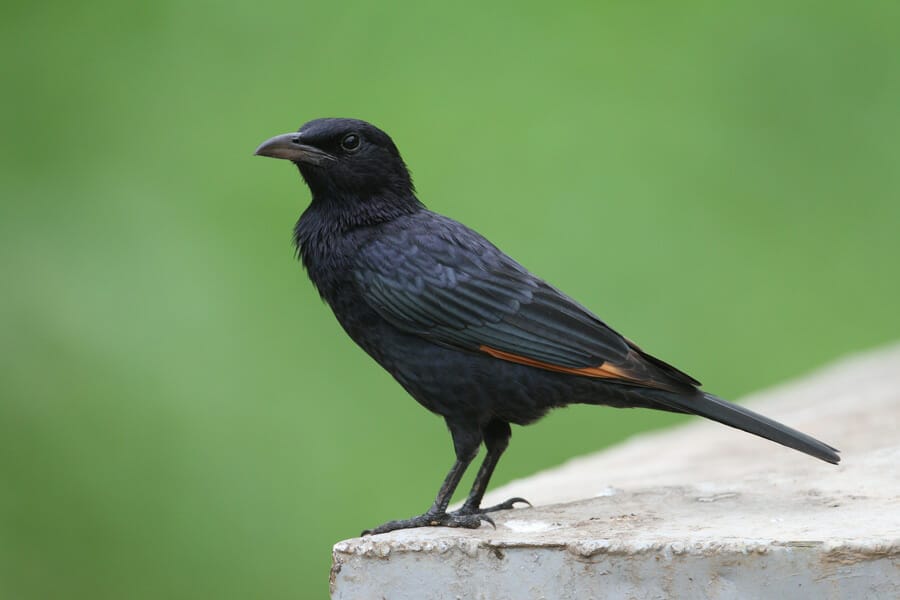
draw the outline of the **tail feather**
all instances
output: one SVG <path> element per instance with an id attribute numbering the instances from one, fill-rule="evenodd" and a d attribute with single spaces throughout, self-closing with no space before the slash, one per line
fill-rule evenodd
<path id="1" fill-rule="evenodd" d="M 660 394 L 655 395 L 654 400 L 670 410 L 695 414 L 764 438 L 830 463 L 837 465 L 840 461 L 839 450 L 809 436 L 741 406 L 729 402 L 705 392 L 699 392 L 698 395 Z"/>

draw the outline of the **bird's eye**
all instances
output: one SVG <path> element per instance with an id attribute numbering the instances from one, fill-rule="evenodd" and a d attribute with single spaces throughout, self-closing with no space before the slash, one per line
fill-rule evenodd
<path id="1" fill-rule="evenodd" d="M 360 139 L 358 135 L 352 133 L 345 136 L 341 141 L 341 145 L 344 150 L 350 151 L 354 151 L 358 149 L 360 145 Z"/>

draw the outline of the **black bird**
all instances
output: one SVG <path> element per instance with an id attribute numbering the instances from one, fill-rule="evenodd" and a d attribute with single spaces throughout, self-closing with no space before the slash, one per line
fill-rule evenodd
<path id="1" fill-rule="evenodd" d="M 330 118 L 309 121 L 298 132 L 275 136 L 260 145 L 255 154 L 289 160 L 298 167 L 312 194 L 312 202 L 297 222 L 294 232 L 297 248 L 308 275 L 349 336 L 396 379 L 425 408 L 443 417 L 452 437 L 456 458 L 432 505 L 423 515 L 387 523 L 363 533 L 378 533 L 421 526 L 479 527 L 482 521 L 492 522 L 487 512 L 511 508 L 524 499 L 514 498 L 486 509 L 480 505 L 491 476 L 511 437 L 510 424 L 526 425 L 539 419 L 550 409 L 574 403 L 647 408 L 699 415 L 762 437 L 836 465 L 841 460 L 836 449 L 798 431 L 700 390 L 698 381 L 664 361 L 651 356 L 571 298 L 534 275 L 469 227 L 430 211 L 417 199 L 408 169 L 389 135 L 362 120 Z M 447 513 L 450 497 L 483 442 L 487 452 L 467 499 L 459 510 Z"/>

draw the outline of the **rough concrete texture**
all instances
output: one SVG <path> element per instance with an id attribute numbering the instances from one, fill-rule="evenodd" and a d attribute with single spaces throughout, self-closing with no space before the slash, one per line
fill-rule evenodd
<path id="1" fill-rule="evenodd" d="M 536 507 L 496 513 L 496 530 L 484 524 L 480 530 L 418 529 L 348 540 L 335 544 L 331 594 L 337 599 L 385 599 L 720 598 L 900 598 L 900 351 L 899 347 L 850 359 L 810 377 L 749 398 L 748 406 L 841 448 L 844 461 L 837 467 L 717 424 L 700 421 L 666 432 L 639 437 L 612 449 L 572 461 L 560 467 L 499 488 L 487 496 L 487 505 L 516 495 L 530 499 Z"/>

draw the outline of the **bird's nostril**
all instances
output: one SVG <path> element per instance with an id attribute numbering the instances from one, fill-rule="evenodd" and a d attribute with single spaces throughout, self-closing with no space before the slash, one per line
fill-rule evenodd
<path id="1" fill-rule="evenodd" d="M 299 144 L 301 143 L 301 140 L 299 136 L 295 137 L 294 136 L 291 140 L 292 143 Z"/>

